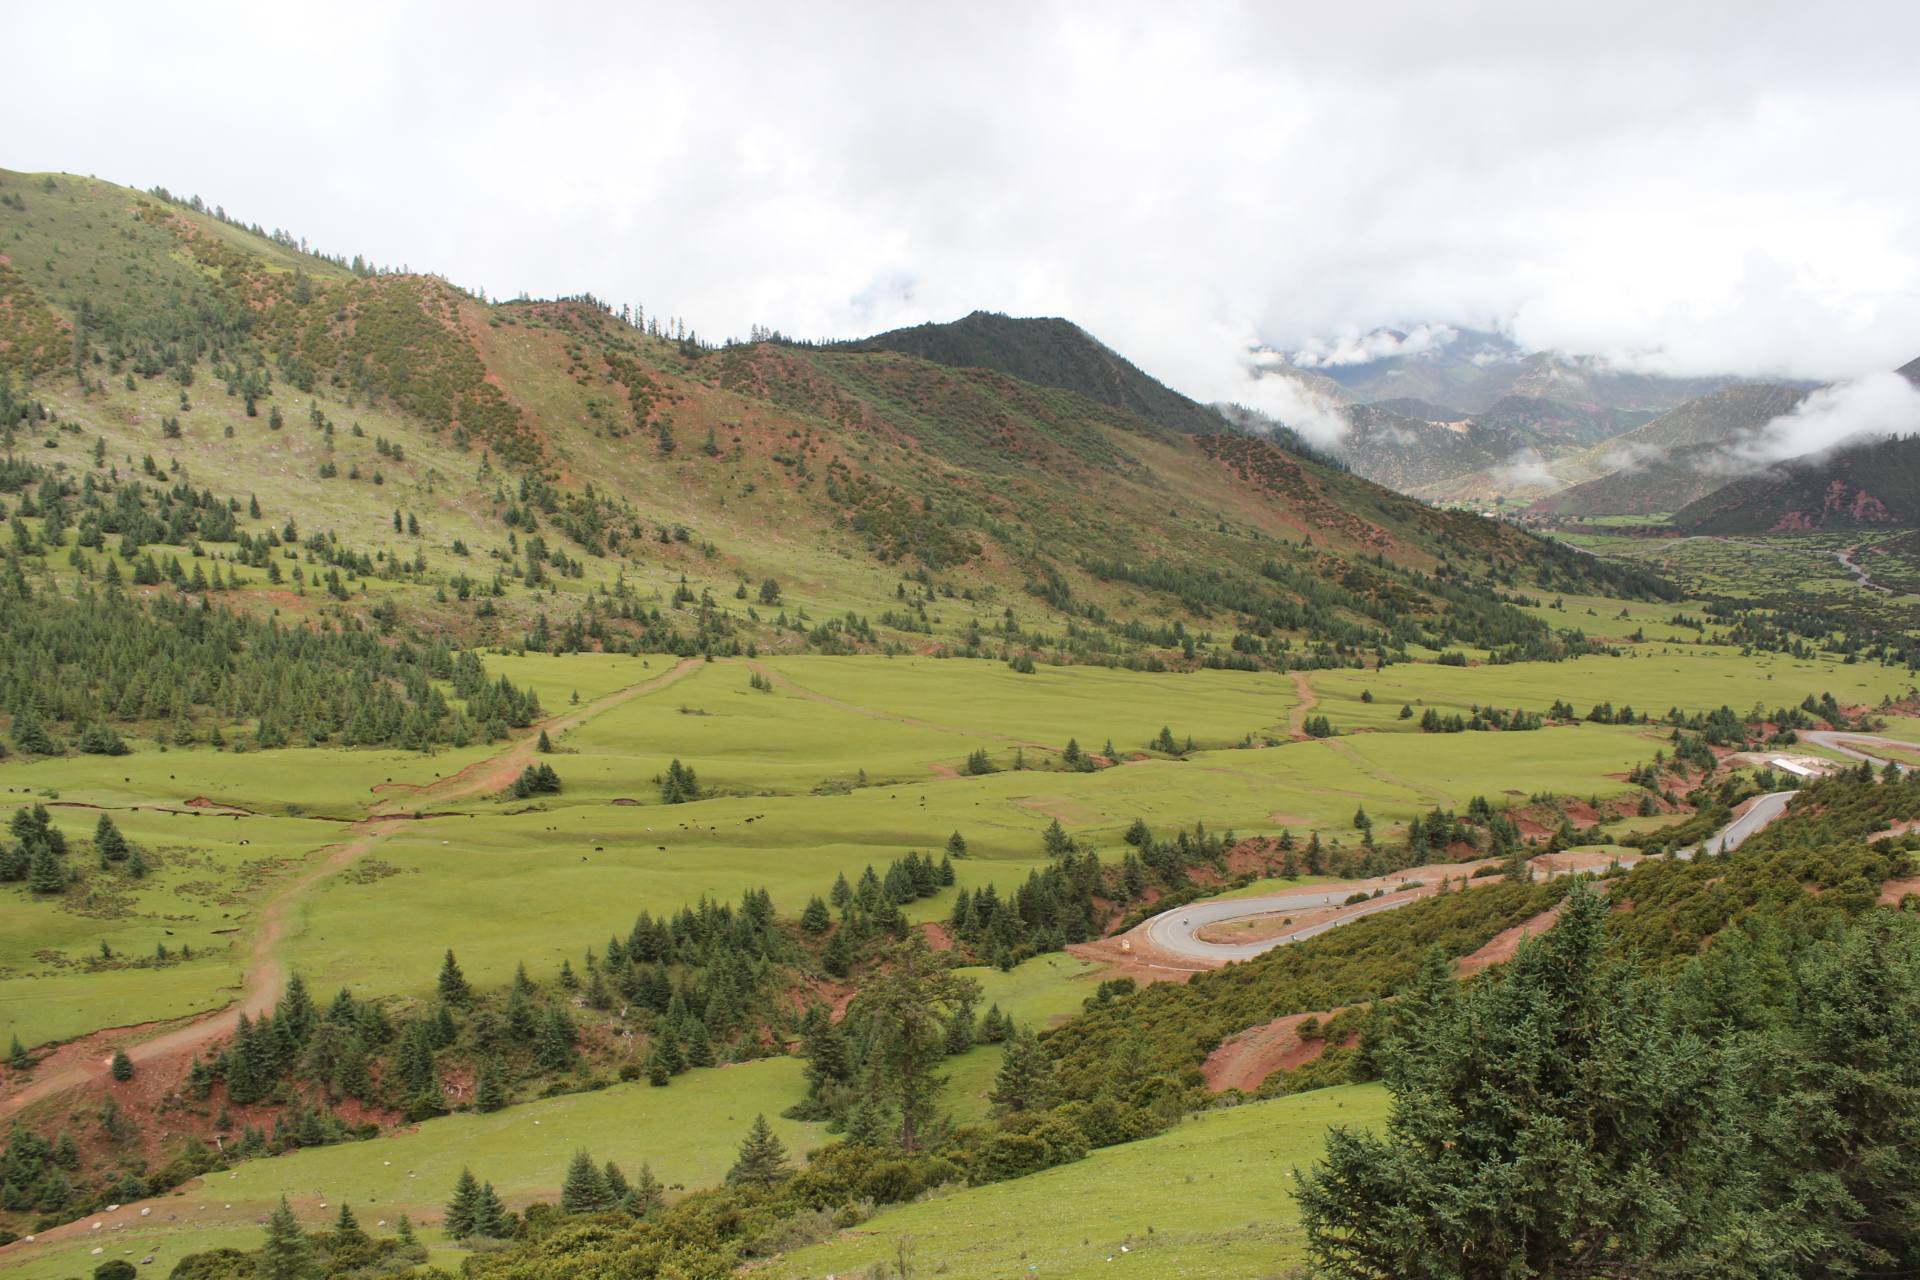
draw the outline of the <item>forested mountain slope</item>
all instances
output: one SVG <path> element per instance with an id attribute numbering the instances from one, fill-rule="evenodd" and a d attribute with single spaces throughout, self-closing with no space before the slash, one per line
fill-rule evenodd
<path id="1" fill-rule="evenodd" d="M 1851 444 L 1826 454 L 1787 462 L 1761 475 L 1734 480 L 1675 512 L 1673 524 L 1684 530 L 1708 533 L 1746 533 L 1813 529 L 1920 525 L 1920 435 Z"/>
<path id="2" fill-rule="evenodd" d="M 947 323 L 932 323 L 891 331 L 860 340 L 831 344 L 833 350 L 896 352 L 954 367 L 992 369 L 1038 385 L 1061 388 L 1181 432 L 1216 432 L 1221 426 L 1218 414 L 1158 382 L 1070 321 L 1058 318 L 1019 318 L 977 310 L 962 319 Z"/>
<path id="3" fill-rule="evenodd" d="M 165 197 L 75 177 L 0 173 L 0 242 L 6 246 L 0 361 L 9 375 L 0 414 L 12 452 L 4 487 L 19 571 L 29 583 L 100 577 L 111 548 L 122 572 L 192 583 L 194 562 L 221 603 L 429 638 L 533 643 L 536 648 L 651 647 L 681 652 L 888 647 L 1037 654 L 1095 661 L 1292 665 L 1347 661 L 1361 648 L 1479 643 L 1549 656 L 1561 647 L 1540 623 L 1496 602 L 1510 589 L 1658 591 L 1658 586 L 1491 522 L 1438 512 L 1253 437 L 1165 425 L 1181 400 L 1064 323 L 982 318 L 960 330 L 1038 378 L 1069 352 L 1087 393 L 893 352 L 816 349 L 770 342 L 711 349 L 657 318 L 584 299 L 491 304 L 437 279 L 327 259 Z M 84 525 L 93 555 L 61 546 Z"/>

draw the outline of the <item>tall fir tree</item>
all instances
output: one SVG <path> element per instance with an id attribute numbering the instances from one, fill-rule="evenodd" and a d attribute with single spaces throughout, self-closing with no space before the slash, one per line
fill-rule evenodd
<path id="1" fill-rule="evenodd" d="M 764 1115 L 759 1113 L 742 1143 L 736 1161 L 726 1176 L 728 1184 L 750 1186 L 768 1186 L 778 1181 L 788 1173 L 786 1148 L 773 1132 Z"/>
<path id="2" fill-rule="evenodd" d="M 569 1166 L 562 1185 L 560 1205 L 564 1212 L 572 1214 L 597 1213 L 613 1207 L 613 1197 L 603 1171 L 583 1148 L 576 1152 Z"/>
<path id="3" fill-rule="evenodd" d="M 263 1280 L 304 1280 L 311 1273 L 311 1256 L 309 1246 L 284 1194 L 266 1223 L 266 1238 L 259 1255 L 256 1273 Z"/>
<path id="4" fill-rule="evenodd" d="M 443 1230 L 449 1239 L 458 1240 L 471 1237 L 475 1233 L 476 1217 L 479 1207 L 480 1185 L 469 1169 L 463 1168 L 452 1196 L 446 1208 L 442 1223 Z"/>

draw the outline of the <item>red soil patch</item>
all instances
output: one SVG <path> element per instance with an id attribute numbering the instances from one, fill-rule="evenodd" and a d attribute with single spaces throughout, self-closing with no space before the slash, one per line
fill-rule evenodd
<path id="1" fill-rule="evenodd" d="M 1920 894 L 1920 876 L 1891 879 L 1885 882 L 1882 887 L 1878 898 L 1880 904 L 1898 907 L 1908 894 Z"/>
<path id="2" fill-rule="evenodd" d="M 938 922 L 927 922 L 918 926 L 930 949 L 937 952 L 950 951 L 954 949 L 954 942 L 946 927 Z"/>
<path id="3" fill-rule="evenodd" d="M 1235 1034 L 1211 1052 L 1201 1068 L 1208 1089 L 1216 1094 L 1231 1089 L 1252 1093 L 1273 1073 L 1296 1069 L 1319 1058 L 1329 1046 L 1325 1039 L 1301 1040 L 1296 1031 L 1309 1017 L 1323 1024 L 1341 1011 L 1288 1015 Z"/>
<path id="4" fill-rule="evenodd" d="M 938 762 L 929 762 L 927 767 L 937 777 L 944 779 L 951 779 L 960 777 L 960 772 L 949 765 Z"/>
<path id="5" fill-rule="evenodd" d="M 1522 941 L 1540 934 L 1551 928 L 1560 913 L 1557 906 L 1498 934 L 1481 947 L 1458 961 L 1455 970 L 1455 977 L 1469 977 L 1497 964 L 1503 964 L 1512 959 Z"/>
<path id="6" fill-rule="evenodd" d="M 1871 843 L 1884 839 L 1896 839 L 1907 834 L 1920 831 L 1920 821 L 1905 821 L 1881 831 L 1873 833 L 1867 837 L 1867 842 Z"/>

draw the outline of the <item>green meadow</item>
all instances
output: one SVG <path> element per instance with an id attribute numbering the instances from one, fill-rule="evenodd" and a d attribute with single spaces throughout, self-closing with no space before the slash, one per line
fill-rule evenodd
<path id="1" fill-rule="evenodd" d="M 48 812 L 72 844 L 86 878 L 83 889 L 57 905 L 33 897 L 15 885 L 0 895 L 0 1036 L 18 1035 L 28 1044 L 65 1039 L 102 1027 L 131 1025 L 215 1009 L 233 999 L 256 910 L 316 846 L 338 835 L 339 826 L 277 817 L 229 817 L 148 810 L 115 811 L 115 822 L 153 867 L 143 879 L 97 870 L 78 843 L 92 838 L 98 812 L 55 801 Z M 154 962 L 162 945 L 174 956 L 189 947 L 193 958 Z"/>
<path id="2" fill-rule="evenodd" d="M 1280 1274 L 1302 1259 L 1303 1237 L 1292 1195 L 1294 1169 L 1307 1167 L 1322 1151 L 1326 1129 L 1334 1125 L 1377 1127 L 1387 1116 L 1387 1094 L 1377 1086 L 1343 1086 L 1203 1114 L 1158 1137 L 1093 1152 L 1085 1160 L 1008 1182 L 940 1194 L 920 1202 L 888 1209 L 834 1240 L 788 1254 L 768 1271 L 783 1280 L 845 1275 L 895 1257 L 902 1241 L 908 1241 L 917 1274 L 968 1276 L 1035 1275 L 1071 1280 L 1125 1275 L 1233 1279 Z"/>
<path id="3" fill-rule="evenodd" d="M 1880 668 L 1782 660 L 1754 663 L 1688 647 L 1667 654 L 1495 667 L 1394 666 L 1383 672 L 1314 672 L 1308 684 L 1342 736 L 1296 743 L 1285 736 L 1300 701 L 1292 679 L 1244 673 L 1144 674 L 1079 666 L 1017 674 L 999 662 L 875 657 L 716 661 L 593 715 L 554 744 L 563 793 L 531 802 L 484 796 L 432 804 L 337 873 L 319 876 L 291 897 L 280 957 L 319 989 L 406 996 L 425 992 L 448 945 L 480 984 L 502 983 L 520 961 L 543 973 L 630 928 L 634 917 L 765 887 L 789 916 L 844 876 L 965 836 L 957 888 L 1012 887 L 1043 863 L 1040 835 L 1052 820 L 1113 858 L 1134 818 L 1163 830 L 1200 823 L 1245 834 L 1319 830 L 1327 840 L 1357 840 L 1352 814 L 1363 806 L 1386 831 L 1423 810 L 1548 791 L 1582 796 L 1624 790 L 1623 775 L 1664 745 L 1658 730 L 1585 724 L 1528 734 L 1422 735 L 1396 717 L 1402 701 L 1462 710 L 1472 701 L 1543 709 L 1553 698 L 1641 700 L 1648 710 L 1798 699 L 1813 690 L 1864 701 L 1901 684 Z M 58 796 L 54 819 L 74 840 L 90 836 L 97 805 L 109 807 L 135 842 L 164 852 L 158 873 L 91 909 L 34 901 L 20 888 L 0 896 L 0 982 L 5 1032 L 34 1043 L 213 1008 L 230 999 L 260 904 L 353 834 L 342 824 L 381 804 L 405 810 L 410 791 L 502 750 L 480 745 L 428 755 L 381 750 L 168 751 L 138 741 L 133 755 L 0 764 L 14 803 Z M 665 673 L 671 658 L 494 658 L 557 711 Z M 196 959 L 159 969 L 85 970 L 102 941 L 123 958 L 189 942 Z M 656 779 L 674 757 L 696 769 L 710 799 L 664 805 Z M 1058 756 L 1067 739 L 1140 757 L 1088 774 L 1064 769 Z M 1199 748 L 1181 758 L 1143 750 L 1162 725 Z M 912 919 L 944 918 L 956 888 L 911 906 Z M 958 774 L 968 754 L 985 747 L 1001 768 L 982 777 Z M 186 809 L 197 798 L 247 810 L 233 817 Z M 757 671 L 772 673 L 771 693 L 750 686 Z"/>
<path id="4" fill-rule="evenodd" d="M 428 1240 L 463 1166 L 493 1184 L 514 1208 L 534 1200 L 555 1200 L 569 1158 L 581 1147 L 634 1173 L 644 1161 L 667 1187 L 696 1188 L 719 1181 L 733 1160 L 735 1148 L 757 1114 L 765 1114 L 790 1151 L 801 1153 L 826 1139 L 822 1126 L 783 1119 L 778 1113 L 804 1092 L 801 1061 L 780 1058 L 687 1073 L 664 1090 L 637 1083 L 532 1102 L 488 1115 L 463 1114 L 437 1119 L 377 1140 L 303 1150 L 278 1158 L 249 1161 L 146 1203 L 154 1211 L 142 1219 L 136 1206 L 82 1220 L 107 1224 L 76 1241 L 49 1243 L 43 1251 L 16 1249 L 8 1258 L 8 1274 L 27 1280 L 52 1280 L 81 1273 L 107 1257 L 153 1253 L 162 1276 L 186 1253 L 222 1245 L 257 1246 L 258 1222 L 285 1193 L 309 1226 L 324 1226 L 334 1215 L 318 1206 L 349 1202 L 365 1227 L 407 1212 Z M 110 1251 L 95 1259 L 89 1252 L 96 1244 Z"/>
<path id="5" fill-rule="evenodd" d="M 1904 671 L 1864 663 L 1848 664 L 1829 658 L 1797 658 L 1781 654 L 1742 654 L 1722 646 L 1667 645 L 1649 642 L 1620 657 L 1590 656 L 1561 662 L 1468 667 L 1398 664 L 1382 670 L 1314 672 L 1309 679 L 1325 713 L 1338 728 L 1404 729 L 1418 732 L 1416 724 L 1398 719 L 1402 705 L 1464 713 L 1473 705 L 1545 711 L 1557 698 L 1570 702 L 1582 715 L 1601 701 L 1659 715 L 1676 706 L 1684 712 L 1710 711 L 1724 704 L 1744 713 L 1758 703 L 1768 710 L 1830 692 L 1843 704 L 1877 704 L 1884 695 L 1898 696 L 1913 687 L 1913 677 Z"/>

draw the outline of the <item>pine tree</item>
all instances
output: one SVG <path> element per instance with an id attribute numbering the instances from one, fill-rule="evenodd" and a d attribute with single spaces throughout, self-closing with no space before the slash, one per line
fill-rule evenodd
<path id="1" fill-rule="evenodd" d="M 834 932 L 822 954 L 822 964 L 829 975 L 838 978 L 845 978 L 850 972 L 853 955 L 847 928 L 844 926 Z"/>
<path id="2" fill-rule="evenodd" d="M 476 1111 L 485 1114 L 501 1110 L 506 1104 L 506 1092 L 504 1080 L 504 1067 L 498 1056 L 490 1056 L 482 1066 L 477 1080 L 474 1106 Z"/>
<path id="3" fill-rule="evenodd" d="M 31 851 L 27 880 L 30 891 L 36 894 L 49 895 L 64 892 L 67 884 L 67 871 L 64 862 L 45 841 L 36 841 Z"/>
<path id="4" fill-rule="evenodd" d="M 341 1242 L 355 1244 L 366 1243 L 368 1238 L 358 1223 L 348 1204 L 342 1202 L 334 1226 L 334 1234 Z"/>
<path id="5" fill-rule="evenodd" d="M 290 976 L 284 993 L 275 1011 L 277 1022 L 293 1047 L 305 1046 L 318 1020 L 318 1014 L 302 978 L 296 973 Z"/>
<path id="6" fill-rule="evenodd" d="M 549 1005 L 541 1021 L 535 1048 L 536 1061 L 543 1070 L 557 1072 L 570 1068 L 574 1063 L 576 1033 L 572 1020 L 559 1003 Z"/>
<path id="7" fill-rule="evenodd" d="M 104 862 L 123 861 L 129 854 L 128 844 L 109 815 L 103 812 L 96 826 L 94 841 L 97 851 Z"/>
<path id="8" fill-rule="evenodd" d="M 627 1210 L 637 1217 L 646 1217 L 658 1211 L 665 1203 L 664 1189 L 651 1170 L 650 1165 L 643 1163 L 632 1187 Z"/>
<path id="9" fill-rule="evenodd" d="M 1725 1109 L 1731 1062 L 1718 1061 L 1691 1021 L 1680 1018 L 1654 980 L 1608 958 L 1604 901 L 1577 880 L 1564 901 L 1560 923 L 1486 981 L 1452 983 L 1443 962 L 1429 962 L 1393 1012 L 1395 1029 L 1378 1056 L 1394 1104 L 1385 1135 L 1335 1128 L 1324 1156 L 1300 1181 L 1297 1192 L 1311 1256 L 1321 1274 L 1336 1277 L 1395 1275 L 1507 1276 L 1775 1274 L 1726 1259 L 1768 1256 L 1760 1218 L 1737 1210 L 1752 1186 L 1735 1161 L 1759 1147 L 1744 1115 L 1729 1124 Z"/>
<path id="10" fill-rule="evenodd" d="M 262 1280 L 302 1280 L 309 1272 L 309 1247 L 284 1194 L 267 1222 L 266 1239 L 260 1252 L 257 1271 Z"/>
<path id="11" fill-rule="evenodd" d="M 448 1238 L 456 1240 L 467 1238 L 474 1234 L 480 1194 L 479 1184 L 468 1168 L 463 1168 L 451 1200 L 447 1205 L 442 1226 Z"/>
<path id="12" fill-rule="evenodd" d="M 1006 1040 L 1002 1063 L 989 1099 L 1000 1110 L 1010 1112 L 1045 1110 L 1050 1103 L 1052 1088 L 1052 1059 L 1031 1029 L 1021 1025 Z"/>
<path id="13" fill-rule="evenodd" d="M 8 1059 L 8 1064 L 11 1069 L 17 1072 L 25 1072 L 30 1070 L 33 1064 L 27 1050 L 16 1033 L 12 1038 Z"/>
<path id="14" fill-rule="evenodd" d="M 884 965 L 856 998 L 854 1008 L 869 1029 L 874 1045 L 870 1058 L 875 1093 L 888 1096 L 899 1117 L 901 1147 L 914 1151 L 918 1132 L 933 1119 L 937 1093 L 942 1081 L 933 1071 L 944 1050 L 947 1021 L 960 1006 L 970 1004 L 979 997 L 979 983 L 954 973 L 929 951 L 922 936 L 916 933 L 905 943 L 890 950 Z"/>
<path id="15" fill-rule="evenodd" d="M 731 1185 L 762 1186 L 771 1185 L 786 1175 L 787 1152 L 784 1145 L 773 1133 L 764 1115 L 759 1113 L 741 1145 L 737 1160 L 726 1176 L 726 1181 Z"/>
<path id="16" fill-rule="evenodd" d="M 562 1211 L 571 1214 L 596 1213 L 612 1207 L 613 1199 L 604 1174 L 583 1148 L 577 1151 L 570 1164 L 563 1183 L 560 1203 Z"/>
<path id="17" fill-rule="evenodd" d="M 963 1053 L 975 1043 L 976 1028 L 972 1002 L 963 1000 L 954 1010 L 947 1023 L 945 1042 L 946 1051 L 950 1057 Z"/>
<path id="18" fill-rule="evenodd" d="M 129 1056 L 125 1053 L 124 1049 L 116 1048 L 112 1058 L 110 1072 L 113 1079 L 123 1083 L 133 1079 L 135 1072 L 134 1064 Z"/>
<path id="19" fill-rule="evenodd" d="M 402 1246 L 411 1247 L 418 1243 L 409 1215 L 401 1213 L 396 1224 L 396 1239 Z"/>
<path id="20" fill-rule="evenodd" d="M 845 1140 L 853 1146 L 876 1147 L 884 1145 L 892 1135 L 892 1118 L 883 1106 L 871 1096 L 862 1096 L 848 1113 L 844 1123 Z"/>
<path id="21" fill-rule="evenodd" d="M 504 1239 L 512 1235 L 512 1221 L 504 1204 L 491 1182 L 487 1182 L 480 1189 L 476 1198 L 473 1235 L 495 1239 Z"/>
<path id="22" fill-rule="evenodd" d="M 456 960 L 453 951 L 448 949 L 438 977 L 438 990 L 441 1000 L 449 1005 L 464 1006 L 471 1000 L 471 990 Z"/>

